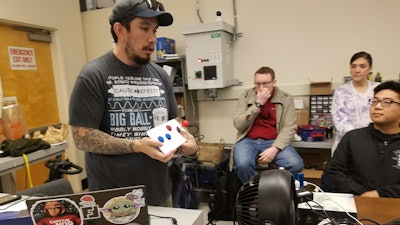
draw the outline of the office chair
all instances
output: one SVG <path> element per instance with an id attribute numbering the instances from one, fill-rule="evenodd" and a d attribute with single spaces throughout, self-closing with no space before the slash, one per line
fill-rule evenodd
<path id="1" fill-rule="evenodd" d="M 41 197 L 51 196 L 62 195 L 72 194 L 74 193 L 71 185 L 69 181 L 65 178 L 59 178 L 61 179 L 54 180 L 28 189 L 17 192 L 16 194 L 23 195 Z"/>

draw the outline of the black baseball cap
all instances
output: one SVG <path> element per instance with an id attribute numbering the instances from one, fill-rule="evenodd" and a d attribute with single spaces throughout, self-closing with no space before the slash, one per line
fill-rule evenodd
<path id="1" fill-rule="evenodd" d="M 160 26 L 170 26 L 173 22 L 173 16 L 169 13 L 164 11 L 164 6 L 159 2 L 155 0 L 117 0 L 113 8 L 112 13 L 108 20 L 112 26 L 115 22 L 119 22 L 128 16 L 134 16 L 138 17 L 147 18 L 157 17 L 159 27 Z"/>

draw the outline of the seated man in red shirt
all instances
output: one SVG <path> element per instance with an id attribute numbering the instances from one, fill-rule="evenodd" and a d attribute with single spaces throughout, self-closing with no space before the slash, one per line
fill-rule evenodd
<path id="1" fill-rule="evenodd" d="M 237 140 L 234 146 L 234 156 L 235 170 L 239 178 L 243 184 L 249 181 L 252 176 L 256 174 L 255 169 L 257 159 L 265 163 L 272 163 L 289 171 L 296 177 L 296 174 L 303 170 L 304 164 L 302 159 L 294 148 L 289 145 L 297 129 L 297 117 L 292 96 L 276 87 L 275 71 L 268 67 L 262 67 L 255 72 L 254 79 L 255 87 L 246 90 L 240 97 L 234 112 L 234 125 L 238 131 L 237 136 Z"/>

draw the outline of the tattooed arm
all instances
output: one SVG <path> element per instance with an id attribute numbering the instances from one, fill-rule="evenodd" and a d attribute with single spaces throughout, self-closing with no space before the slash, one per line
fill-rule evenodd
<path id="1" fill-rule="evenodd" d="M 89 152 L 101 154 L 106 154 L 113 155 L 120 154 L 137 153 L 141 152 L 145 154 L 154 159 L 164 162 L 168 162 L 174 155 L 175 151 L 172 151 L 167 154 L 165 154 L 158 150 L 157 148 L 163 145 L 159 142 L 146 137 L 139 140 L 134 140 L 114 137 L 108 134 L 97 129 L 82 127 L 71 126 L 72 133 L 75 144 L 78 149 Z"/>

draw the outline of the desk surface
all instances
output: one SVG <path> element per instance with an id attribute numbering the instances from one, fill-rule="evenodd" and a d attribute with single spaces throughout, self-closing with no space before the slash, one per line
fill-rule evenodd
<path id="1" fill-rule="evenodd" d="M 370 219 L 375 221 L 381 224 L 387 223 L 396 219 L 400 217 L 400 198 L 379 198 L 365 197 L 355 196 L 355 201 L 357 209 L 357 219 Z"/>
<path id="2" fill-rule="evenodd" d="M 177 223 L 179 224 L 186 225 L 203 225 L 203 211 L 201 210 L 185 209 L 179 208 L 157 207 L 153 206 L 149 206 L 148 208 L 149 214 L 159 216 L 164 216 L 171 217 L 171 216 L 177 219 Z M 168 225 L 173 224 L 171 220 L 168 220 L 159 218 L 152 216 L 150 216 L 151 225 Z"/>
<path id="3" fill-rule="evenodd" d="M 373 220 L 381 224 L 389 222 L 400 217 L 400 198 L 371 198 L 365 197 L 355 196 L 355 202 L 357 209 L 357 215 L 358 219 L 368 219 Z M 198 225 L 203 225 L 203 210 L 196 210 L 176 208 L 158 207 L 152 206 L 148 207 L 149 214 L 160 216 L 171 216 L 177 219 L 178 224 L 191 225 L 189 224 Z M 170 220 L 151 217 L 151 225 L 172 225 L 172 221 Z M 17 208 L 21 211 L 21 205 L 22 203 L 22 208 L 26 209 L 26 205 L 23 201 L 13 207 Z M 4 206 L 0 206 L 0 212 L 8 206 L 6 205 Z M 12 207 L 8 209 L 7 210 L 13 211 Z"/>
<path id="4" fill-rule="evenodd" d="M 64 143 L 59 145 L 55 145 L 48 149 L 44 150 L 40 150 L 27 154 L 28 159 L 31 164 L 41 161 L 45 159 L 51 158 L 55 156 L 61 155 L 65 150 L 68 144 Z M 25 163 L 23 157 L 11 157 L 10 156 L 6 157 L 0 158 L 0 176 L 9 173 L 25 166 Z"/>
<path id="5" fill-rule="evenodd" d="M 309 142 L 305 141 L 293 141 L 289 144 L 293 147 L 296 148 L 306 148 L 323 149 L 331 149 L 334 141 L 333 137 L 332 139 L 329 139 L 322 141 Z"/>
<path id="6" fill-rule="evenodd" d="M 148 206 L 148 211 L 150 215 L 156 215 L 154 216 L 150 216 L 151 225 L 173 225 L 172 219 L 166 218 L 159 218 L 155 216 L 174 217 L 179 225 L 203 225 L 203 211 L 201 210 L 174 208 L 164 207 Z M 16 224 L 15 220 L 22 222 L 27 225 L 32 224 L 31 219 L 27 215 L 23 217 L 19 217 L 18 219 L 6 219 L 6 217 L 2 218 L 2 214 L 8 212 L 12 213 L 12 212 L 17 210 L 22 212 L 28 210 L 24 200 L 12 206 L 13 202 L 3 206 L 0 206 L 0 216 L 1 224 Z M 8 206 L 10 205 L 12 205 L 9 209 Z M 15 215 L 15 213 L 11 215 Z"/>

